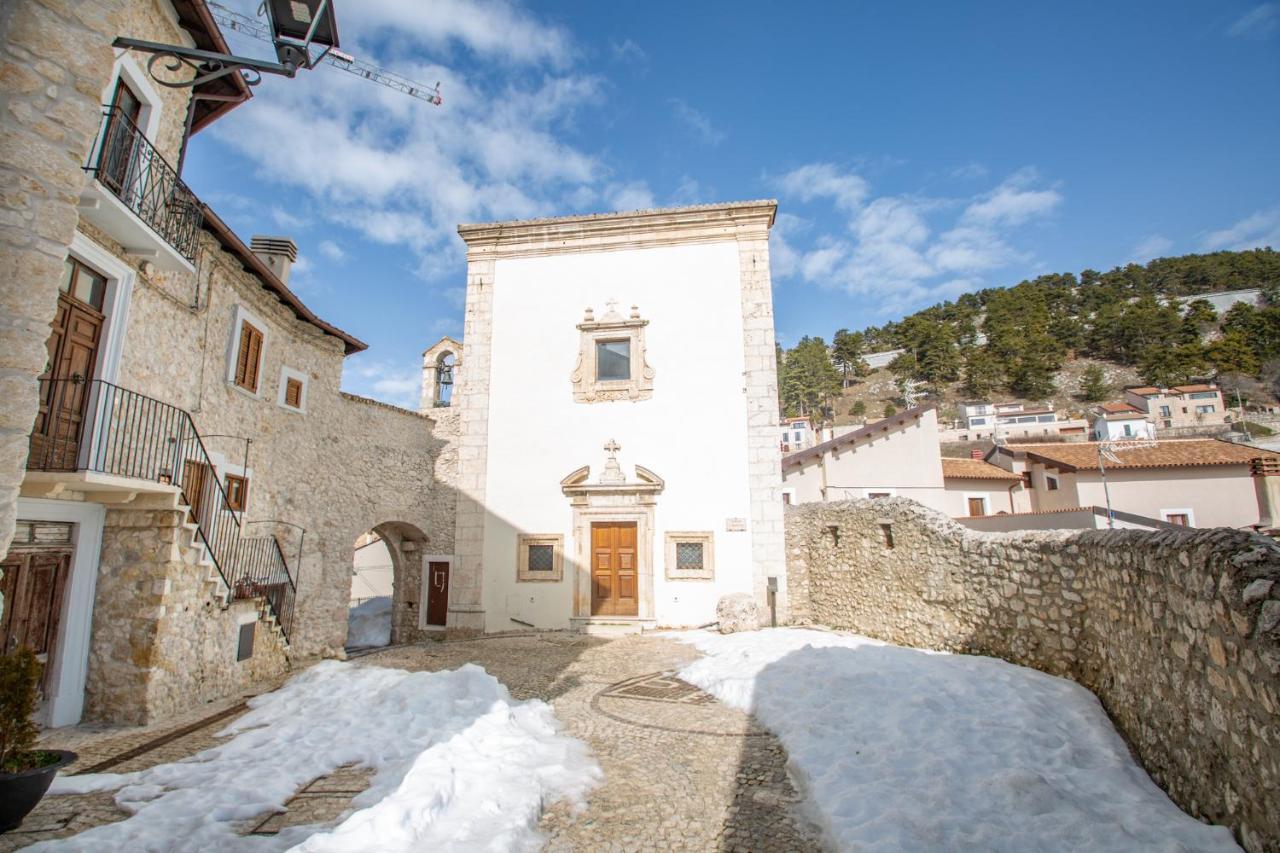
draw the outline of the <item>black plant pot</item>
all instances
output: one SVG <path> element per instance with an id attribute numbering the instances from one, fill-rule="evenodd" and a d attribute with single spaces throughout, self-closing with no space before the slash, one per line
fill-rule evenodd
<path id="1" fill-rule="evenodd" d="M 77 759 L 76 753 L 62 750 L 41 750 L 58 754 L 58 760 L 51 764 L 14 774 L 0 773 L 0 834 L 15 829 L 39 802 L 50 786 L 58 770 Z"/>

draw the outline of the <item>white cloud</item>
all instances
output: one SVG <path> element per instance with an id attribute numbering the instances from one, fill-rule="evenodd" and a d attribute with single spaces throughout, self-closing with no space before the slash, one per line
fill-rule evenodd
<path id="1" fill-rule="evenodd" d="M 872 196 L 870 185 L 859 175 L 838 170 L 830 164 L 816 162 L 789 172 L 778 183 L 782 190 L 803 200 L 826 199 L 846 216 L 846 235 L 816 234 L 804 248 L 794 227 L 787 227 L 771 241 L 777 278 L 793 276 L 812 283 L 871 297 L 881 313 L 904 311 L 984 286 L 982 275 L 1017 262 L 1030 262 L 1030 256 L 1014 247 L 1013 241 L 1020 226 L 1049 215 L 1063 202 L 1061 192 L 1044 184 L 1034 170 L 1023 169 L 986 191 L 960 200 L 904 195 Z"/>
<path id="2" fill-rule="evenodd" d="M 407 408 L 416 410 L 420 400 L 421 382 L 421 370 L 417 365 L 405 366 L 370 359 L 366 352 L 350 357 L 344 361 L 343 388 L 353 393 Z"/>
<path id="3" fill-rule="evenodd" d="M 611 42 L 610 46 L 613 56 L 616 61 L 628 63 L 645 63 L 648 59 L 647 52 L 629 37 L 620 42 Z"/>
<path id="4" fill-rule="evenodd" d="M 306 227 L 308 223 L 304 219 L 289 212 L 280 207 L 276 206 L 271 208 L 270 213 L 272 219 L 279 227 L 294 230 L 299 230 Z"/>
<path id="5" fill-rule="evenodd" d="M 1265 2 L 1251 9 L 1236 20 L 1228 30 L 1228 34 L 1235 37 L 1244 37 L 1261 40 L 1266 39 L 1280 31 L 1280 4 L 1273 2 Z"/>
<path id="6" fill-rule="evenodd" d="M 652 209 L 657 206 L 651 191 L 645 182 L 641 181 L 610 184 L 604 188 L 604 197 L 610 210 L 617 211 L 628 211 Z"/>
<path id="7" fill-rule="evenodd" d="M 976 162 L 972 162 L 956 168 L 952 170 L 951 175 L 952 178 L 963 180 L 985 178 L 988 174 L 988 169 L 982 164 Z"/>
<path id="8" fill-rule="evenodd" d="M 693 135 L 701 142 L 714 146 L 724 140 L 725 134 L 714 126 L 708 117 L 681 99 L 671 99 L 669 103 L 672 107 L 675 117 L 690 130 Z"/>
<path id="9" fill-rule="evenodd" d="M 299 74 L 294 81 L 266 80 L 251 103 L 215 125 L 212 132 L 253 164 L 257 180 L 308 196 L 310 215 L 354 229 L 376 243 L 403 245 L 418 254 L 418 273 L 432 277 L 455 271 L 462 258 L 457 223 L 523 218 L 563 212 L 569 198 L 600 200 L 611 173 L 596 156 L 567 140 L 576 111 L 603 103 L 601 79 L 571 69 L 576 51 L 563 30 L 543 23 L 517 6 L 498 0 L 421 4 L 398 0 L 372 0 L 351 7 L 344 15 L 344 48 L 414 79 L 442 83 L 446 103 L 440 108 L 327 67 Z M 507 61 L 545 66 L 534 71 L 506 72 L 487 60 L 474 72 L 422 60 L 428 49 L 446 43 L 460 45 L 478 53 L 505 52 Z M 652 196 L 642 184 L 614 178 L 610 194 L 622 206 L 652 206 Z M 385 62 L 362 45 L 377 44 L 389 57 Z M 261 49 L 248 41 L 238 53 Z"/>
<path id="10" fill-rule="evenodd" d="M 866 197 L 869 191 L 869 186 L 866 180 L 856 174 L 843 172 L 830 163 L 815 163 L 802 166 L 783 175 L 776 182 L 782 192 L 806 202 L 821 198 L 831 198 L 838 207 L 845 210 L 855 210 Z"/>
<path id="11" fill-rule="evenodd" d="M 300 254 L 291 265 L 291 276 L 296 275 L 305 275 L 312 270 L 312 265 L 308 256 Z"/>
<path id="12" fill-rule="evenodd" d="M 321 241 L 318 247 L 320 253 L 330 260 L 336 262 L 341 262 L 347 257 L 346 253 L 338 244 L 331 240 L 326 239 Z"/>
<path id="13" fill-rule="evenodd" d="M 1134 261 L 1140 263 L 1145 263 L 1155 258 L 1163 256 L 1173 247 L 1173 241 L 1158 233 L 1144 236 L 1134 247 L 1131 252 L 1131 256 Z"/>
<path id="14" fill-rule="evenodd" d="M 1202 247 L 1207 250 L 1220 250 L 1224 249 L 1236 251 L 1265 247 L 1280 248 L 1280 206 L 1266 210 L 1258 211 L 1226 228 L 1211 232 L 1202 239 Z"/>
<path id="15" fill-rule="evenodd" d="M 1024 169 L 1016 173 L 993 190 L 981 197 L 966 208 L 963 218 L 969 222 L 991 225 L 1007 224 L 1016 225 L 1053 211 L 1062 201 L 1062 195 L 1054 189 L 1037 189 L 1032 186 L 1039 179 L 1034 170 Z"/>

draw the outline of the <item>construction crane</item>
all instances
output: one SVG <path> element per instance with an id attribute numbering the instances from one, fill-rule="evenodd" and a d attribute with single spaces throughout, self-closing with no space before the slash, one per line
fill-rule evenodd
<path id="1" fill-rule="evenodd" d="M 357 59 L 337 49 L 332 49 L 324 57 L 323 61 L 335 67 L 376 83 L 437 106 L 442 104 L 439 81 L 434 87 L 427 87 L 402 76 Z M 209 6 L 213 16 L 220 25 L 253 38 L 272 43 L 271 32 L 265 24 L 257 19 L 234 11 L 216 2 L 209 2 Z"/>

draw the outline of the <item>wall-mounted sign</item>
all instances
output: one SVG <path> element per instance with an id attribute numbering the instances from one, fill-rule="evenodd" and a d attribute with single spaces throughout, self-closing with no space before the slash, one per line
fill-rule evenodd
<path id="1" fill-rule="evenodd" d="M 726 531 L 734 532 L 747 531 L 747 520 L 744 518 L 727 518 L 725 524 Z"/>

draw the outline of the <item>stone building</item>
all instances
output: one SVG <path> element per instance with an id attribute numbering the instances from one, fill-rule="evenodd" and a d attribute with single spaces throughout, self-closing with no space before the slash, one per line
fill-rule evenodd
<path id="1" fill-rule="evenodd" d="M 767 239 L 776 208 L 773 202 L 741 202 L 670 209 L 463 226 L 458 229 L 469 249 L 463 362 L 465 378 L 453 393 L 460 419 L 456 567 L 450 592 L 449 625 L 460 630 L 495 631 L 527 627 L 622 631 L 660 625 L 698 625 L 714 621 L 717 599 L 728 593 L 748 593 L 764 605 L 770 583 L 778 584 L 780 612 L 785 609 L 776 377 Z"/>
<path id="2" fill-rule="evenodd" d="M 444 410 L 434 419 L 339 392 L 343 358 L 366 347 L 357 338 L 314 315 L 287 286 L 297 249 L 288 238 L 256 238 L 249 247 L 183 184 L 175 168 L 191 136 L 249 97 L 249 90 L 234 73 L 191 88 L 161 86 L 131 54 L 109 47 L 117 35 L 226 52 L 226 45 L 203 0 L 124 0 L 77 4 L 37 1 L 9 6 L 0 17 L 6 109 L 0 154 L 7 209 L 0 236 L 5 274 L 0 307 L 0 612 L 7 645 L 33 645 L 47 661 L 42 717 L 55 726 L 83 719 L 142 724 L 287 668 L 290 657 L 337 653 L 344 642 L 353 548 L 358 535 L 372 529 L 385 540 L 395 566 L 395 626 L 399 638 L 417 637 L 428 624 L 423 558 L 452 552 L 454 495 L 446 484 L 456 459 L 443 439 L 457 419 Z"/>

